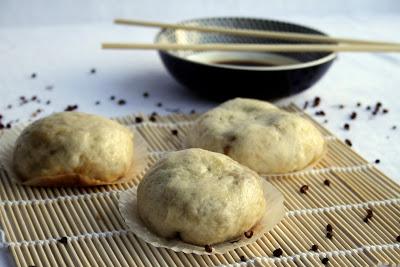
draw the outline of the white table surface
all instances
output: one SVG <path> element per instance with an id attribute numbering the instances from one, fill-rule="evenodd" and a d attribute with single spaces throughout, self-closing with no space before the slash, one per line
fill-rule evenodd
<path id="1" fill-rule="evenodd" d="M 203 112 L 217 104 L 194 96 L 170 77 L 162 65 L 156 52 L 134 51 L 102 51 L 99 44 L 103 41 L 132 41 L 151 42 L 156 31 L 151 29 L 116 26 L 107 21 L 87 24 L 70 24 L 50 26 L 22 27 L 6 26 L 0 27 L 0 112 L 3 116 L 3 123 L 16 120 L 25 121 L 29 120 L 32 113 L 39 108 L 44 110 L 37 118 L 55 111 L 62 111 L 67 105 L 75 104 L 79 106 L 78 110 L 108 116 L 119 116 L 139 112 L 149 113 L 155 111 L 161 114 L 169 113 L 164 108 L 178 108 L 183 112 L 188 112 L 193 109 Z M 353 148 L 371 162 L 378 158 L 382 161 L 378 167 L 385 173 L 400 183 L 400 144 L 400 55 L 392 54 L 342 53 L 325 77 L 312 88 L 304 93 L 278 101 L 282 104 L 293 102 L 301 106 L 307 100 L 311 100 L 316 96 L 322 97 L 321 106 L 317 109 L 306 109 L 310 115 L 321 108 L 327 113 L 327 117 L 315 117 L 321 122 L 328 118 L 326 127 L 341 139 L 349 138 L 353 143 Z M 392 15 L 382 15 L 371 17 L 346 17 L 336 16 L 307 17 L 295 16 L 278 18 L 314 26 L 333 35 L 383 39 L 400 42 L 398 32 L 400 24 L 400 16 Z M 389 114 L 373 116 L 365 110 L 366 104 L 374 106 L 377 101 L 382 102 L 384 108 L 389 109 Z M 19 107 L 19 96 L 29 97 L 37 96 L 42 103 L 33 102 Z M 120 106 L 108 99 L 112 95 L 127 101 L 126 105 Z M 4 255 L 0 256 L 0 266 L 10 266 L 6 259 L 7 255 L 3 250 Z M 359 114 L 355 122 L 348 119 L 351 111 L 355 111 Z M 342 130 L 345 122 L 351 123 L 350 131 Z M 148 91 L 151 97 L 144 99 L 141 95 Z M 163 108 L 156 107 L 157 102 L 163 102 Z M 337 109 L 339 104 L 346 105 L 343 110 Z M 356 102 L 362 102 L 362 107 L 356 108 Z M 96 74 L 89 74 L 92 68 L 96 69 Z M 38 74 L 34 80 L 30 77 L 32 73 Z M 52 90 L 45 90 L 48 85 L 54 86 Z M 397 130 L 391 130 L 392 125 L 397 125 Z M 101 105 L 95 105 L 95 101 L 101 101 Z M 52 101 L 50 105 L 44 104 L 48 100 Z M 11 103 L 12 109 L 6 108 Z"/>

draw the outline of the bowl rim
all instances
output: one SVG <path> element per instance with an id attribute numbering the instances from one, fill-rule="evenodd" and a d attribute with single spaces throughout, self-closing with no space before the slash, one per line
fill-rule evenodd
<path id="1" fill-rule="evenodd" d="M 208 63 L 176 55 L 170 51 L 166 50 L 158 50 L 159 53 L 163 53 L 175 58 L 197 64 L 215 68 L 229 69 L 233 70 L 264 71 L 276 71 L 293 70 L 307 68 L 323 64 L 337 58 L 337 52 L 331 52 L 325 56 L 311 61 L 303 62 L 296 64 L 285 65 L 277 66 L 267 66 L 263 67 L 255 66 L 239 66 L 218 64 Z M 219 17 L 218 16 L 214 17 L 204 17 L 191 19 L 180 21 L 176 24 L 183 24 L 192 22 L 200 20 L 215 19 L 248 19 L 266 21 L 289 24 L 306 28 L 316 31 L 323 35 L 329 36 L 329 35 L 317 29 L 304 25 L 287 21 L 254 17 L 239 17 L 223 16 Z M 156 35 L 154 39 L 154 43 L 159 43 L 160 36 L 168 29 L 161 29 Z M 277 54 L 276 52 L 271 54 Z"/>

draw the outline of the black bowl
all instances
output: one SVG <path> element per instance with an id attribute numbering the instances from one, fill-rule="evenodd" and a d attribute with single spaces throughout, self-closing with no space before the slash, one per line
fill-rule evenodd
<path id="1" fill-rule="evenodd" d="M 336 53 L 282 53 L 220 52 L 186 51 L 158 51 L 163 63 L 171 75 L 184 86 L 203 96 L 216 100 L 224 100 L 236 97 L 245 97 L 263 99 L 275 99 L 295 94 L 305 90 L 317 82 L 326 72 L 336 57 Z M 164 29 L 156 35 L 155 43 L 200 44 L 213 43 L 248 43 L 271 44 L 283 44 L 306 43 L 302 42 L 287 41 L 264 38 L 258 38 L 168 29 Z M 221 18 L 207 18 L 185 21 L 180 23 L 187 25 L 215 26 L 246 29 L 293 32 L 326 35 L 317 30 L 295 24 L 271 20 L 233 17 L 223 17 Z M 247 61 L 251 61 L 250 65 L 236 65 L 236 64 L 249 64 Z M 273 64 L 268 66 L 264 64 Z"/>

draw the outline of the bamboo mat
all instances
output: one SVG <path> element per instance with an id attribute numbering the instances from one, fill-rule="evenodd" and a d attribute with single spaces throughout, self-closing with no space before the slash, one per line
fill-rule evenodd
<path id="1" fill-rule="evenodd" d="M 325 129 L 316 124 L 321 129 L 328 143 L 328 153 L 314 168 L 292 175 L 274 175 L 265 177 L 285 195 L 286 217 L 279 225 L 257 242 L 222 255 L 202 256 L 174 252 L 167 249 L 156 248 L 142 241 L 126 229 L 118 210 L 118 197 L 120 192 L 138 184 L 140 177 L 127 184 L 87 188 L 34 188 L 15 185 L 10 182 L 5 171 L 1 169 L 0 182 L 0 221 L 4 239 L 0 246 L 8 248 L 17 266 L 183 266 L 234 266 L 239 264 L 251 266 L 315 266 L 322 265 L 322 258 L 329 258 L 329 266 L 373 266 L 381 264 L 400 264 L 400 242 L 395 241 L 400 232 L 400 186 L 376 169 L 373 164 L 366 161 Z M 120 122 L 136 129 L 148 143 L 152 151 L 149 166 L 166 151 L 178 150 L 196 115 L 172 115 L 158 118 L 156 124 L 147 120 L 136 125 L 134 115 L 116 119 Z M 333 239 L 327 239 L 325 229 L 328 222 L 333 228 Z M 369 208 L 373 209 L 374 216 L 366 224 L 363 220 Z M 271 255 L 276 248 L 281 248 L 283 253 L 282 257 L 276 258 Z M 299 188 L 304 185 L 310 186 L 306 194 L 301 194 Z M 302 112 L 292 104 L 285 109 L 295 112 Z M 319 246 L 319 252 L 310 252 L 313 243 Z M 331 183 L 329 187 L 323 184 L 327 178 Z M 174 129 L 179 130 L 177 135 L 171 134 Z"/>

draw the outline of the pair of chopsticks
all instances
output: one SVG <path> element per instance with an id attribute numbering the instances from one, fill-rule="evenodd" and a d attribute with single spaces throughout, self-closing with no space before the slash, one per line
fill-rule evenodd
<path id="1" fill-rule="evenodd" d="M 205 44 L 183 44 L 161 43 L 152 44 L 142 43 L 102 43 L 102 49 L 131 49 L 154 50 L 181 50 L 204 51 L 246 51 L 269 52 L 400 52 L 400 43 L 394 43 L 369 40 L 362 40 L 347 38 L 341 38 L 312 34 L 307 34 L 287 32 L 265 31 L 227 28 L 219 27 L 209 27 L 190 25 L 185 25 L 137 20 L 116 19 L 114 23 L 118 24 L 136 26 L 154 27 L 166 29 L 172 29 L 234 35 L 241 36 L 268 38 L 283 40 L 302 41 L 313 42 L 316 44 L 223 44 L 219 43 Z"/>

